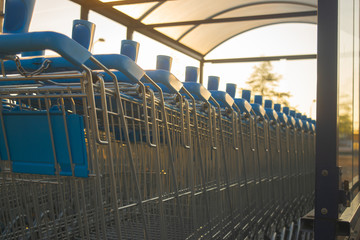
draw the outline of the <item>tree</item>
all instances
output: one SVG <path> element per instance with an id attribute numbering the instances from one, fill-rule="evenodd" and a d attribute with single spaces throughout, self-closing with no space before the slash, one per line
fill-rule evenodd
<path id="1" fill-rule="evenodd" d="M 254 66 L 254 71 L 246 83 L 249 85 L 252 91 L 253 95 L 262 95 L 264 99 L 268 99 L 273 100 L 274 103 L 279 103 L 285 106 L 289 106 L 288 98 L 291 97 L 290 92 L 278 92 L 275 90 L 278 86 L 278 82 L 281 80 L 282 76 L 276 73 L 273 73 L 273 67 L 270 61 L 265 61 L 258 66 Z"/>
<path id="2" fill-rule="evenodd" d="M 352 108 L 352 101 L 351 97 L 347 94 L 342 94 L 340 97 L 339 101 L 338 126 L 339 138 L 342 139 L 348 139 L 353 133 L 353 129 Z"/>

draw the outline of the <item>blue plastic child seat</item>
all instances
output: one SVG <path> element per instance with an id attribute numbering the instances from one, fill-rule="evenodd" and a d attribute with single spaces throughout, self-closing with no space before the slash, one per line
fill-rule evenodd
<path id="1" fill-rule="evenodd" d="M 22 173 L 50 175 L 55 175 L 55 158 L 60 167 L 60 175 L 65 176 L 72 176 L 71 163 L 67 144 L 66 131 L 68 132 L 72 161 L 74 165 L 74 176 L 79 177 L 88 177 L 88 165 L 83 122 L 83 117 L 76 114 L 66 115 L 67 130 L 66 130 L 62 111 L 56 110 L 50 110 L 51 128 L 53 135 L 55 151 L 55 157 L 54 155 L 50 132 L 50 128 L 46 111 L 3 111 L 3 117 L 9 150 L 9 153 L 12 164 L 13 172 Z M 8 154 L 5 145 L 4 130 L 0 125 L 0 155 L 2 160 L 8 160 Z"/>

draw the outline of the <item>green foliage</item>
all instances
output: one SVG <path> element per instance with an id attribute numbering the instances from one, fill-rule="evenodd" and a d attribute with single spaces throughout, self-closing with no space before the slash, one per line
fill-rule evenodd
<path id="1" fill-rule="evenodd" d="M 348 95 L 342 95 L 341 97 L 340 95 L 339 108 L 338 125 L 339 137 L 342 138 L 349 138 L 352 134 L 353 129 L 352 128 L 353 123 L 352 114 L 352 102 Z"/>
<path id="2" fill-rule="evenodd" d="M 285 106 L 289 106 L 288 100 L 291 96 L 290 92 L 278 92 L 274 90 L 278 87 L 279 80 L 281 80 L 282 76 L 276 73 L 273 73 L 273 67 L 270 61 L 265 61 L 259 65 L 254 66 L 254 71 L 246 83 L 250 86 L 253 95 L 262 95 L 264 99 L 270 99 L 275 103 L 279 103 Z"/>

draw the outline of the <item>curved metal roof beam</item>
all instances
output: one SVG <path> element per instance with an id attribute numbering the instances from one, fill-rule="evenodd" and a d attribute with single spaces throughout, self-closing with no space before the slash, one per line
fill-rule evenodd
<path id="1" fill-rule="evenodd" d="M 208 54 L 216 48 L 218 47 L 225 42 L 235 37 L 236 37 L 241 34 L 254 30 L 264 27 L 266 27 L 274 25 L 283 24 L 294 23 L 298 23 L 307 24 L 316 25 L 316 23 L 297 21 L 288 21 L 290 22 L 286 22 L 272 23 L 263 25 L 252 28 L 238 33 L 224 40 L 212 48 L 207 52 L 204 54 L 204 58 L 205 58 L 207 54 Z"/>
<path id="2" fill-rule="evenodd" d="M 260 1 L 252 3 L 245 4 L 239 5 L 238 6 L 223 10 L 205 19 L 211 19 L 225 13 L 235 10 L 247 7 L 259 5 L 272 4 L 279 4 L 277 3 L 295 5 L 306 6 L 310 7 L 317 8 L 317 6 L 312 4 L 308 4 L 300 2 L 289 2 L 285 0 L 281 1 L 266 1 L 268 2 Z M 180 36 L 176 41 L 180 41 L 183 38 L 189 33 L 196 28 L 202 24 L 198 24 L 192 27 Z"/>
<path id="3" fill-rule="evenodd" d="M 166 2 L 164 1 L 162 2 L 160 2 L 156 4 L 156 5 L 152 7 L 141 16 L 138 20 L 139 22 L 140 20 L 140 22 L 155 10 L 163 4 Z"/>

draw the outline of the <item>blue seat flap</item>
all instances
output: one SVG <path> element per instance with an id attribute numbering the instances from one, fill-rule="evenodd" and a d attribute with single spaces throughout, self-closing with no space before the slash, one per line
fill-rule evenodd
<path id="1" fill-rule="evenodd" d="M 13 172 L 22 173 L 51 175 L 55 175 L 55 160 L 54 156 L 50 130 L 46 111 L 3 111 L 3 119 L 6 133 Z M 67 144 L 66 131 L 68 132 L 71 156 L 74 166 L 74 175 L 78 177 L 88 177 L 88 166 L 84 130 L 83 121 L 83 117 L 76 114 L 66 115 L 67 130 L 65 128 L 64 118 L 60 110 L 50 111 L 51 127 L 53 135 L 56 159 L 60 167 L 60 175 L 65 176 L 72 176 L 71 163 Z M 2 160 L 8 160 L 3 129 L 0 125 L 0 152 Z"/>

